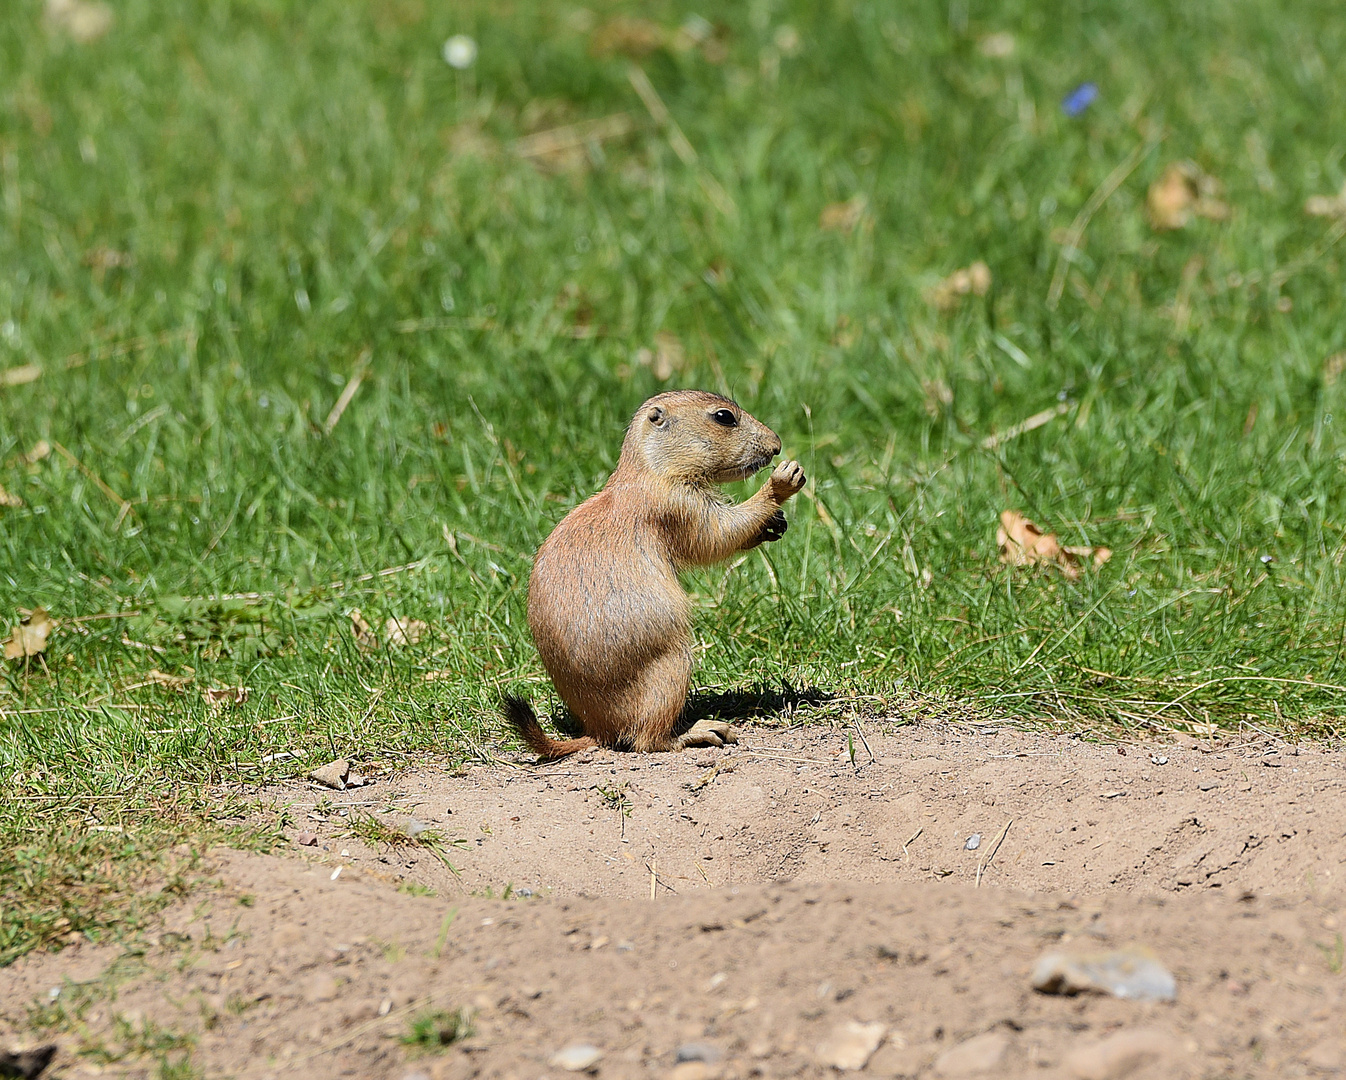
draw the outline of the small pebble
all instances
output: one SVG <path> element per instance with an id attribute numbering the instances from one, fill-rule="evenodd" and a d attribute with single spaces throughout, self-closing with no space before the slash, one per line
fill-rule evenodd
<path id="1" fill-rule="evenodd" d="M 570 1072 L 582 1072 L 593 1068 L 603 1057 L 602 1051 L 588 1043 L 575 1043 L 564 1048 L 551 1057 L 549 1062 L 551 1066 Z"/>
<path id="2" fill-rule="evenodd" d="M 983 836 L 979 833 L 973 833 L 967 840 L 965 846 L 966 850 L 977 850 L 980 846 Z"/>
<path id="3" fill-rule="evenodd" d="M 820 1064 L 841 1070 L 858 1070 L 863 1069 L 880 1045 L 887 1031 L 887 1026 L 880 1022 L 868 1023 L 851 1021 L 835 1027 L 827 1037 L 816 1046 L 815 1055 Z"/>
<path id="4" fill-rule="evenodd" d="M 302 832 L 295 835 L 295 843 L 299 846 L 316 846 L 318 842 L 318 838 L 315 833 L 307 832 Z"/>
<path id="5" fill-rule="evenodd" d="M 713 1044 L 701 1042 L 691 1042 L 680 1045 L 676 1051 L 675 1060 L 676 1064 L 695 1061 L 713 1064 L 719 1061 L 722 1056 L 721 1050 Z"/>
<path id="6" fill-rule="evenodd" d="M 328 764 L 313 770 L 309 773 L 309 778 L 325 786 L 339 790 L 345 790 L 350 770 L 349 762 L 345 759 L 336 759 Z"/>

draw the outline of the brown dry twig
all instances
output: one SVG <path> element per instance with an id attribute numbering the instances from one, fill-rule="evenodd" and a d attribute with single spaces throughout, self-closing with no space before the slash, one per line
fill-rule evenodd
<path id="1" fill-rule="evenodd" d="M 1058 254 L 1057 261 L 1047 299 L 1048 310 L 1055 310 L 1062 296 L 1069 268 L 1080 248 L 1084 233 L 1094 215 L 1135 169 L 1165 137 L 1161 134 L 1138 145 L 1104 180 L 1094 192 L 1071 224 Z"/>
<path id="2" fill-rule="evenodd" d="M 670 146 L 686 166 L 697 170 L 698 179 L 709 200 L 726 216 L 735 216 L 738 210 L 732 199 L 716 179 L 700 166 L 698 154 L 674 119 L 644 71 L 634 63 L 628 66 L 628 79 L 653 119 L 663 129 Z"/>
<path id="3" fill-rule="evenodd" d="M 976 874 L 975 887 L 979 887 L 985 870 L 994 858 L 1005 838 L 1014 820 L 1010 819 L 1006 823 L 993 845 L 984 859 L 979 865 Z"/>
<path id="4" fill-rule="evenodd" d="M 325 421 L 323 428 L 323 436 L 330 436 L 357 392 L 367 372 L 372 354 L 371 348 L 364 348 L 357 359 L 354 371 L 350 377 Z"/>
<path id="5" fill-rule="evenodd" d="M 621 112 L 607 116 L 575 123 L 539 132 L 519 138 L 511 146 L 517 155 L 526 159 L 544 158 L 574 150 L 592 143 L 623 137 L 635 131 L 635 125 L 629 113 Z"/>
<path id="6" fill-rule="evenodd" d="M 133 512 L 132 504 L 117 493 L 95 472 L 83 463 L 59 442 L 53 441 L 50 446 L 92 482 L 110 499 L 119 505 L 119 513 L 113 528 L 114 532 L 118 530 L 126 517 Z"/>

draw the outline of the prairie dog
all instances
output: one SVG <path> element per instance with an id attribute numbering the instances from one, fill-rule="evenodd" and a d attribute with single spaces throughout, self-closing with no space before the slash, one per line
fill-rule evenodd
<path id="1" fill-rule="evenodd" d="M 715 485 L 746 479 L 770 463 L 781 450 L 780 437 L 729 399 L 706 391 L 685 390 L 659 394 L 641 405 L 627 428 L 617 467 L 601 491 L 568 513 L 539 548 L 529 582 L 528 623 L 541 659 L 563 701 L 586 734 L 562 741 L 547 737 L 528 702 L 511 696 L 503 701 L 506 718 L 530 748 L 544 758 L 556 758 L 596 745 L 643 751 L 665 751 L 737 741 L 729 724 L 705 719 L 683 734 L 675 734 L 690 688 L 692 661 L 689 603 L 677 576 L 681 569 L 720 562 L 738 552 L 781 538 L 788 527 L 781 506 L 806 484 L 805 473 L 795 460 L 778 463 L 765 484 L 742 504 L 728 503 Z"/>

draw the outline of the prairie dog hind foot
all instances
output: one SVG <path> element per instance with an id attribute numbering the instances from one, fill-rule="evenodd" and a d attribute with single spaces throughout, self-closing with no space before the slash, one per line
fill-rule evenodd
<path id="1" fill-rule="evenodd" d="M 677 749 L 685 749 L 691 747 L 716 747 L 737 743 L 737 736 L 733 728 L 724 721 L 702 719 L 686 732 L 676 738 Z"/>

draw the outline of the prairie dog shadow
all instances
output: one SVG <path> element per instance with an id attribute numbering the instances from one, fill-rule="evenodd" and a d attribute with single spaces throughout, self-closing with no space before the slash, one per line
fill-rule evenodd
<path id="1" fill-rule="evenodd" d="M 694 692 L 689 696 L 676 731 L 681 734 L 701 720 L 744 721 L 760 718 L 790 719 L 800 706 L 819 706 L 834 700 L 836 695 L 816 687 L 793 688 L 783 683 L 776 687 L 761 685 L 739 690 Z M 585 732 L 578 721 L 563 707 L 550 717 L 557 730 L 568 737 L 581 737 Z"/>
<path id="2" fill-rule="evenodd" d="M 782 683 L 778 686 L 761 685 L 740 690 L 693 692 L 684 708 L 680 730 L 706 719 L 730 722 L 757 719 L 791 719 L 799 706 L 819 706 L 836 699 L 832 693 L 813 686 L 797 688 Z"/>

